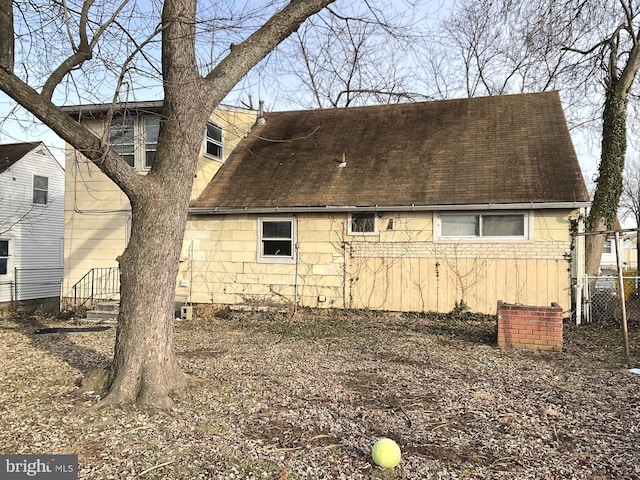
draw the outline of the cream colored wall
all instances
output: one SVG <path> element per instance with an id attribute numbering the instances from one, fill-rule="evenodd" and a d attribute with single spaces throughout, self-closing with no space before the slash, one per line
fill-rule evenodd
<path id="1" fill-rule="evenodd" d="M 198 303 L 233 304 L 239 303 L 292 304 L 297 285 L 298 302 L 300 306 L 364 308 L 403 311 L 451 311 L 457 301 L 464 300 L 474 312 L 495 313 L 497 301 L 545 306 L 557 301 L 565 310 L 570 308 L 569 263 L 565 258 L 570 246 L 567 218 L 571 212 L 536 212 L 533 216 L 533 241 L 491 243 L 433 241 L 433 213 L 384 213 L 378 220 L 378 235 L 347 235 L 347 214 L 301 214 L 297 216 L 298 263 L 266 264 L 257 262 L 259 215 L 196 216 L 188 224 L 178 284 L 178 300 Z"/>
<path id="2" fill-rule="evenodd" d="M 122 191 L 92 163 L 67 145 L 66 153 L 65 194 L 64 272 L 63 296 L 68 297 L 72 296 L 72 286 L 92 268 L 110 267 L 117 266 L 116 258 L 122 253 L 127 243 L 130 218 L 130 208 L 128 200 Z M 223 106 L 210 117 L 214 122 L 223 127 L 223 153 L 224 159 L 254 123 L 256 115 L 246 110 Z M 206 157 L 201 151 L 192 197 L 198 196 L 223 163 Z M 86 122 L 97 135 L 102 135 L 103 124 L 97 121 Z"/>

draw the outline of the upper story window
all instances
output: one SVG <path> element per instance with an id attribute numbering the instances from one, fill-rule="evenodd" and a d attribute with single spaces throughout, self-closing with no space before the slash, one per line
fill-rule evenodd
<path id="1" fill-rule="evenodd" d="M 144 150 L 145 154 L 144 165 L 144 169 L 150 169 L 155 159 L 158 136 L 159 136 L 160 122 L 159 117 L 146 116 L 148 117 L 144 117 L 144 143 L 145 141 Z"/>
<path id="2" fill-rule="evenodd" d="M 222 161 L 223 149 L 222 128 L 211 122 L 208 122 L 206 127 L 205 144 L 205 155 Z"/>
<path id="3" fill-rule="evenodd" d="M 609 240 L 605 240 L 605 242 L 603 248 L 603 253 L 608 254 L 614 253 L 613 252 L 613 241 Z"/>
<path id="4" fill-rule="evenodd" d="M 375 213 L 354 213 L 350 215 L 349 224 L 349 228 L 348 232 L 350 235 L 359 234 L 375 234 L 377 231 L 377 224 L 376 217 Z"/>
<path id="5" fill-rule="evenodd" d="M 0 240 L 0 275 L 7 275 L 8 271 L 9 244 L 9 240 Z"/>
<path id="6" fill-rule="evenodd" d="M 135 116 L 121 115 L 113 117 L 109 131 L 109 144 L 117 154 L 121 156 L 130 166 L 142 170 L 149 170 L 155 161 L 160 125 L 160 117 L 156 115 Z M 205 142 L 205 156 L 222 160 L 223 150 L 222 128 L 208 121 L 206 129 Z"/>
<path id="7" fill-rule="evenodd" d="M 440 227 L 439 238 L 473 239 L 480 238 L 521 239 L 527 239 L 529 236 L 529 227 L 528 223 L 529 215 L 525 213 L 477 213 L 472 214 L 442 214 L 439 216 L 440 220 Z"/>
<path id="8" fill-rule="evenodd" d="M 33 175 L 33 203 L 36 204 L 46 205 L 48 202 L 48 177 Z"/>
<path id="9" fill-rule="evenodd" d="M 135 125 L 134 118 L 127 116 L 117 116 L 119 117 L 114 117 L 111 123 L 109 133 L 109 144 L 117 154 L 121 156 L 130 166 L 135 167 Z"/>
<path id="10" fill-rule="evenodd" d="M 258 223 L 259 227 L 258 244 L 259 244 L 258 261 L 273 262 L 292 261 L 294 258 L 294 224 L 293 219 L 260 219 Z"/>

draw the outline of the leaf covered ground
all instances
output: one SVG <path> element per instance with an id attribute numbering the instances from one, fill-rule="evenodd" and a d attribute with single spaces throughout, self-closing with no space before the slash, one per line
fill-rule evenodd
<path id="1" fill-rule="evenodd" d="M 194 380 L 170 411 L 147 412 L 134 409 L 96 409 L 97 397 L 92 393 L 79 394 L 77 383 L 89 370 L 109 364 L 116 329 L 78 333 L 73 322 L 32 316 L 13 316 L 0 321 L 0 452 L 4 454 L 79 454 L 79 478 L 96 479 L 449 479 L 640 479 L 640 375 L 631 374 L 624 363 L 619 330 L 613 325 L 564 326 L 564 352 L 552 353 L 499 349 L 495 343 L 495 316 L 442 315 L 303 310 L 293 317 L 282 313 L 231 313 L 222 318 L 205 318 L 175 323 L 179 363 Z M 394 470 L 382 470 L 371 463 L 370 448 L 379 437 L 390 437 L 400 445 L 404 457 Z M 632 327 L 630 335 L 632 361 L 640 361 L 640 333 Z M 48 333 L 34 333 L 45 328 L 57 329 Z"/>

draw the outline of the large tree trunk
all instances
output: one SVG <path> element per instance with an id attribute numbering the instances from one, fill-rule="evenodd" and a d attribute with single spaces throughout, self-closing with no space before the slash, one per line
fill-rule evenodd
<path id="1" fill-rule="evenodd" d="M 587 221 L 587 232 L 610 230 L 613 226 L 616 216 L 623 186 L 623 175 L 626 150 L 626 124 L 628 87 L 617 83 L 612 86 L 608 86 L 603 113 L 603 126 L 601 160 L 599 168 L 599 175 L 592 205 Z M 605 235 L 588 235 L 585 244 L 586 265 L 585 270 L 587 275 L 598 275 L 605 238 Z"/>
<path id="2" fill-rule="evenodd" d="M 179 2 L 165 1 L 163 13 L 163 41 L 162 54 L 165 97 L 154 166 L 145 179 L 151 182 L 146 188 L 128 195 L 132 210 L 132 226 L 130 242 L 120 260 L 121 272 L 121 302 L 114 359 L 109 376 L 109 392 L 105 398 L 107 404 L 130 403 L 153 407 L 165 408 L 173 404 L 170 394 L 184 387 L 185 376 L 177 364 L 174 347 L 175 286 L 187 217 L 193 179 L 196 172 L 197 159 L 204 136 L 204 127 L 213 105 L 202 107 L 206 93 L 197 70 L 193 43 L 195 36 L 194 24 L 196 0 L 183 0 Z"/>

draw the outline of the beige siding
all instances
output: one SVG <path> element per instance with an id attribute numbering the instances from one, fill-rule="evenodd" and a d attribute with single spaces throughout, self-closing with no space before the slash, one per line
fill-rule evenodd
<path id="1" fill-rule="evenodd" d="M 85 158 L 67 147 L 65 181 L 65 208 L 64 273 L 63 295 L 69 297 L 74 284 L 92 268 L 110 267 L 117 266 L 117 257 L 121 255 L 127 243 L 130 218 L 130 208 L 128 200 L 122 191 L 95 166 Z M 226 157 L 255 121 L 255 115 L 249 111 L 230 108 L 222 108 L 212 114 L 212 120 L 223 128 L 223 153 Z M 198 162 L 198 168 L 192 195 L 198 195 L 223 163 L 200 155 Z M 97 135 L 103 135 L 103 124 L 94 120 L 89 125 Z"/>
<path id="2" fill-rule="evenodd" d="M 375 235 L 346 235 L 347 214 L 306 214 L 297 216 L 298 263 L 258 263 L 258 215 L 196 217 L 189 222 L 178 283 L 178 299 L 200 303 L 229 303 L 292 304 L 295 292 L 301 306 L 363 308 L 402 311 L 450 311 L 458 301 L 464 300 L 473 311 L 495 313 L 497 301 L 546 306 L 555 301 L 568 310 L 570 298 L 569 265 L 564 255 L 569 253 L 568 211 L 533 213 L 533 241 L 490 243 L 433 241 L 433 213 L 394 213 L 382 215 L 378 222 L 379 233 Z"/>

